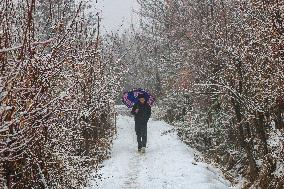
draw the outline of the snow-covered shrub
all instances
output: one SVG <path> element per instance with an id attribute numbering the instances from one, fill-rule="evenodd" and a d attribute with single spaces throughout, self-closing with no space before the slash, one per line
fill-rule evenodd
<path id="1" fill-rule="evenodd" d="M 143 31 L 139 39 L 141 44 L 148 44 L 149 48 L 143 49 L 141 62 L 147 65 L 151 61 L 151 66 L 156 70 L 159 80 L 153 80 L 152 88 L 156 89 L 158 83 L 159 89 L 158 115 L 171 123 L 175 124 L 181 138 L 189 144 L 201 150 L 209 157 L 228 171 L 236 172 L 246 177 L 243 188 L 283 188 L 282 156 L 280 153 L 283 140 L 278 140 L 276 136 L 270 133 L 273 126 L 282 137 L 284 125 L 283 118 L 284 107 L 283 94 L 283 30 L 283 10 L 284 2 L 255 0 L 245 1 L 215 1 L 195 0 L 185 1 L 179 0 L 161 1 L 149 0 L 140 2 L 142 19 L 141 27 Z M 184 94 L 188 95 L 192 100 L 190 109 L 184 104 L 185 98 Z M 145 71 L 145 77 L 150 76 Z M 270 145 L 273 140 L 278 141 Z"/>
<path id="2" fill-rule="evenodd" d="M 115 117 L 114 98 L 119 90 L 119 76 L 113 71 L 112 60 L 108 59 L 111 55 L 104 54 L 112 51 L 102 45 L 99 35 L 99 18 L 88 13 L 86 2 L 76 3 L 76 1 L 48 1 L 30 0 L 28 1 L 9 1 L 1 2 L 0 9 L 5 12 L 1 14 L 0 49 L 0 188 L 81 188 L 86 184 L 86 180 L 90 175 L 109 154 L 109 150 L 114 132 Z"/>

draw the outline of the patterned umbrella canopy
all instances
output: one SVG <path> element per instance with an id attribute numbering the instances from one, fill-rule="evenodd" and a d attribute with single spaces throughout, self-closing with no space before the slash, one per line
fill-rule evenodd
<path id="1" fill-rule="evenodd" d="M 143 94 L 145 98 L 145 99 L 150 106 L 154 106 L 153 105 L 155 101 L 155 100 L 154 96 L 150 94 L 147 90 L 141 88 L 135 89 L 134 89 L 130 91 L 126 92 L 124 92 L 122 97 L 122 101 L 128 108 L 132 108 L 136 102 L 137 103 L 139 101 L 138 96 L 139 94 Z"/>

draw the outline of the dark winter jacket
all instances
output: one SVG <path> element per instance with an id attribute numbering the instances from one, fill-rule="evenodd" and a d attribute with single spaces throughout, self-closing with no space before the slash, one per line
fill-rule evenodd
<path id="1" fill-rule="evenodd" d="M 135 116 L 135 121 L 137 125 L 137 123 L 139 124 L 143 124 L 147 123 L 151 115 L 151 109 L 150 105 L 146 102 L 143 104 L 139 102 L 135 104 L 132 109 L 131 113 Z M 139 109 L 137 114 L 136 112 L 135 114 L 135 110 L 138 109 Z"/>

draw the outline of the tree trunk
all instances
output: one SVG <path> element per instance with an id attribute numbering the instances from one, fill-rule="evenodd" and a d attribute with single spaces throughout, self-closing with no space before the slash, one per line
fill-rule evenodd
<path id="1" fill-rule="evenodd" d="M 266 139 L 266 135 L 264 123 L 264 114 L 261 112 L 257 112 L 257 127 L 256 125 L 257 131 L 259 133 L 257 133 L 260 138 L 261 142 L 262 142 L 263 152 L 263 156 L 267 154 L 268 152 L 267 142 Z"/>
<path id="2" fill-rule="evenodd" d="M 253 151 L 251 147 L 251 140 L 247 141 L 244 135 L 244 132 L 242 118 L 242 114 L 241 114 L 239 102 L 235 102 L 234 105 L 234 107 L 237 119 L 237 123 L 238 137 L 239 143 L 241 147 L 245 150 L 247 157 L 249 165 L 249 170 L 248 175 L 251 181 L 253 181 L 258 175 L 258 170 L 253 155 Z"/>

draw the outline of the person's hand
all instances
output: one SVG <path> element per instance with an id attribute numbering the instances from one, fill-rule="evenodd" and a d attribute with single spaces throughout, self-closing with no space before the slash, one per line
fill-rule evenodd
<path id="1" fill-rule="evenodd" d="M 135 112 L 137 114 L 139 110 L 140 109 L 136 109 Z"/>

